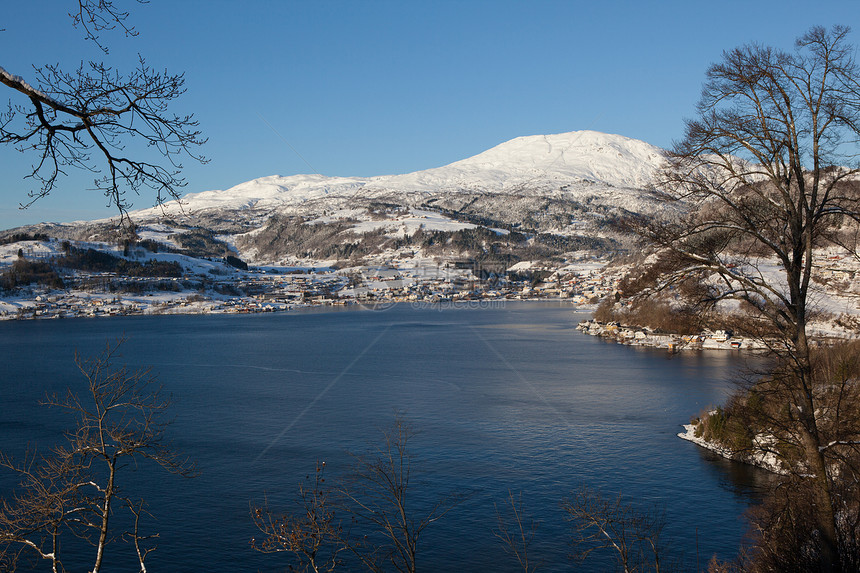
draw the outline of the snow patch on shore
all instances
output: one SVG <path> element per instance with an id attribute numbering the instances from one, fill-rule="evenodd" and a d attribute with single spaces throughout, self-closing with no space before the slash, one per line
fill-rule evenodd
<path id="1" fill-rule="evenodd" d="M 773 453 L 762 450 L 747 454 L 740 453 L 736 453 L 729 449 L 708 441 L 701 437 L 695 435 L 697 424 L 686 424 L 681 426 L 686 430 L 676 435 L 680 438 L 692 442 L 721 456 L 728 459 L 745 463 L 759 467 L 775 473 L 782 474 L 786 473 L 778 459 Z M 763 437 L 756 438 L 756 443 L 764 444 L 767 440 Z"/>

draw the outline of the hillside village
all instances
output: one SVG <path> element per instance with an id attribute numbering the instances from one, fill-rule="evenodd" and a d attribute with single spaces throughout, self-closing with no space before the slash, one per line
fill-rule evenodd
<path id="1" fill-rule="evenodd" d="M 42 241 L 19 241 L 0 246 L 0 275 L 11 272 L 16 263 L 31 261 L 47 263 L 57 268 L 62 289 L 36 283 L 5 293 L 0 299 L 0 319 L 63 318 L 150 314 L 230 313 L 273 312 L 316 306 L 357 304 L 371 306 L 395 303 L 436 304 L 472 301 L 558 299 L 577 305 L 593 304 L 614 290 L 618 278 L 601 272 L 606 261 L 588 259 L 571 264 L 553 267 L 545 264 L 520 263 L 503 272 L 490 272 L 471 261 L 413 261 L 411 266 L 363 266 L 335 268 L 323 264 L 317 267 L 272 266 L 237 268 L 222 260 L 200 259 L 172 253 L 151 253 L 141 249 L 133 250 L 124 260 L 150 260 L 170 264 L 171 276 L 125 276 L 112 271 L 62 269 L 58 262 L 64 247 L 55 238 Z M 78 248 L 112 250 L 114 257 L 122 258 L 122 249 L 104 244 L 98 245 L 88 243 Z"/>
<path id="2" fill-rule="evenodd" d="M 130 248 L 101 243 L 65 241 L 44 237 L 37 240 L 10 241 L 0 246 L 0 280 L 9 277 L 17 267 L 42 264 L 54 269 L 61 286 L 38 281 L 11 289 L 0 286 L 0 320 L 76 318 L 163 314 L 264 313 L 330 306 L 385 308 L 395 303 L 426 305 L 482 304 L 512 300 L 554 300 L 569 303 L 572 309 L 592 310 L 607 295 L 615 295 L 622 307 L 627 304 L 617 287 L 627 268 L 595 254 L 583 254 L 580 259 L 562 263 L 522 261 L 505 269 L 495 266 L 486 269 L 469 257 L 447 260 L 427 257 L 395 258 L 373 265 L 341 266 L 324 261 L 303 261 L 306 264 L 249 266 L 237 258 L 193 257 L 151 245 Z M 591 319 L 578 324 L 581 332 L 623 344 L 678 350 L 760 350 L 763 344 L 719 330 L 684 336 L 616 322 L 604 323 Z M 852 259 L 835 255 L 824 258 L 817 277 L 819 297 L 839 325 L 826 322 L 816 325 L 819 337 L 852 337 L 852 322 L 860 313 L 860 286 L 855 279 L 860 269 Z M 63 268 L 63 253 L 70 251 L 92 251 L 157 272 L 124 274 L 111 270 L 100 271 Z"/>

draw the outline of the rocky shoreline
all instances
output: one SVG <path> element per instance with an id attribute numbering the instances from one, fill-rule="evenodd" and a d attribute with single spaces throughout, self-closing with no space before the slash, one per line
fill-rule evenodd
<path id="1" fill-rule="evenodd" d="M 761 449 L 751 452 L 734 452 L 729 449 L 696 436 L 697 424 L 686 424 L 682 426 L 685 431 L 677 434 L 679 438 L 686 440 L 711 451 L 727 459 L 753 465 L 774 473 L 781 474 L 786 473 L 776 456 L 772 453 Z M 766 437 L 759 437 L 757 441 L 760 443 L 766 441 Z"/>
<path id="2" fill-rule="evenodd" d="M 707 349 L 724 350 L 762 350 L 766 348 L 761 342 L 745 338 L 733 337 L 731 332 L 719 330 L 713 331 L 706 330 L 696 335 L 684 335 L 657 333 L 646 327 L 639 327 L 624 325 L 615 322 L 603 323 L 591 318 L 578 324 L 578 329 L 588 335 L 597 336 L 623 344 L 666 349 L 671 351 L 682 350 L 703 350 Z"/>

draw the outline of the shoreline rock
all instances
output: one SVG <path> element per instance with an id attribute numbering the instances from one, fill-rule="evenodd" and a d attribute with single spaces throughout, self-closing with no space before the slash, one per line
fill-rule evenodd
<path id="1" fill-rule="evenodd" d="M 766 350 L 766 346 L 760 342 L 755 340 L 735 337 L 729 332 L 717 330 L 713 332 L 705 331 L 697 335 L 683 335 L 660 333 L 655 333 L 648 328 L 610 323 L 605 324 L 593 319 L 580 322 L 577 329 L 589 335 L 601 337 L 621 344 L 666 349 L 670 351 L 689 350 Z"/>

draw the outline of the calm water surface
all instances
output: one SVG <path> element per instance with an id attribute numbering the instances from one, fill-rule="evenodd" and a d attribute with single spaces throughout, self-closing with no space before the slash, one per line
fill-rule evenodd
<path id="1" fill-rule="evenodd" d="M 579 333 L 574 326 L 586 316 L 552 303 L 511 303 L 495 308 L 412 308 L 402 305 L 385 311 L 336 310 L 269 315 L 132 317 L 0 323 L 0 343 L 4 364 L 0 381 L 0 446 L 18 455 L 30 444 L 48 444 L 65 424 L 56 411 L 35 405 L 45 392 L 83 384 L 73 364 L 74 351 L 93 356 L 111 339 L 126 335 L 122 361 L 132 366 L 151 365 L 174 396 L 172 438 L 177 448 L 195 457 L 203 473 L 191 480 L 128 467 L 127 489 L 143 492 L 157 521 L 148 522 L 149 530 L 160 532 L 159 548 L 147 561 L 151 571 L 275 571 L 287 568 L 285 557 L 254 553 L 248 542 L 256 534 L 248 513 L 251 501 L 284 505 L 318 460 L 325 460 L 331 478 L 350 464 L 346 451 L 365 451 L 400 411 L 421 431 L 411 445 L 422 470 L 414 483 L 416 503 L 452 492 L 470 492 L 468 499 L 424 533 L 420 556 L 429 571 L 516 571 L 493 534 L 496 521 L 495 503 L 503 503 L 508 491 L 522 492 L 527 512 L 539 522 L 534 550 L 550 572 L 572 570 L 561 499 L 583 484 L 613 495 L 620 492 L 643 507 L 664 506 L 669 523 L 664 536 L 691 570 L 714 555 L 732 558 L 746 530 L 742 517 L 768 474 L 715 458 L 675 436 L 692 414 L 724 400 L 732 373 L 743 364 L 736 354 L 713 352 L 670 357 L 663 351 L 618 346 Z M 607 564 L 596 561 L 580 570 L 603 570 Z M 0 486 L 9 488 L 8 474 Z"/>

